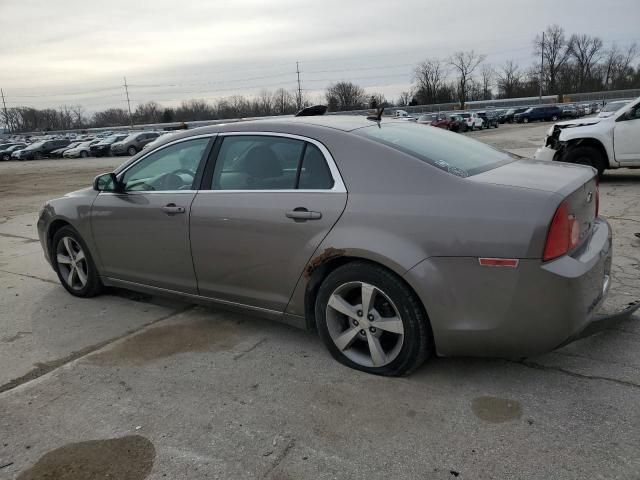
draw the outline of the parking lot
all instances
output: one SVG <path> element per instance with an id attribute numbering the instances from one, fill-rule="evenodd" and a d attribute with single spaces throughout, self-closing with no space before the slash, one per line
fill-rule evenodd
<path id="1" fill-rule="evenodd" d="M 433 359 L 405 379 L 376 377 L 346 368 L 332 360 L 315 334 L 264 320 L 119 290 L 90 300 L 72 297 L 62 287 L 43 256 L 35 228 L 38 209 L 45 200 L 91 184 L 93 177 L 122 163 L 123 158 L 100 158 L 0 162 L 0 366 L 0 478 L 36 479 L 55 472 L 51 478 L 72 479 L 92 471 L 95 477 L 140 480 L 146 478 L 295 479 L 300 478 L 521 479 L 640 479 L 640 317 L 543 356 L 522 360 L 447 358 Z M 603 311 L 614 312 L 640 297 L 640 239 L 633 234 L 640 231 L 640 170 L 607 171 L 601 185 L 601 213 L 610 221 L 614 232 L 613 284 Z M 530 156 L 541 143 L 549 123 L 507 126 L 465 134 L 520 155 Z"/>

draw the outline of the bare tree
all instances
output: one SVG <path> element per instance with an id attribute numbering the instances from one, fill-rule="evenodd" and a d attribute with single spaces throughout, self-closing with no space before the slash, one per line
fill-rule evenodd
<path id="1" fill-rule="evenodd" d="M 497 74 L 497 83 L 499 91 L 499 96 L 503 98 L 509 98 L 514 97 L 520 86 L 522 79 L 522 74 L 519 69 L 519 66 L 510 60 L 508 60 Z"/>
<path id="2" fill-rule="evenodd" d="M 488 100 L 492 98 L 492 90 L 493 80 L 495 75 L 495 71 L 492 65 L 488 64 L 483 64 L 480 71 L 482 87 L 482 100 Z"/>
<path id="3" fill-rule="evenodd" d="M 449 59 L 449 63 L 455 70 L 458 76 L 457 87 L 458 98 L 460 103 L 460 108 L 464 109 L 466 101 L 468 97 L 469 89 L 469 83 L 473 77 L 473 73 L 484 59 L 486 56 L 477 54 L 472 50 L 468 51 L 459 51 L 453 54 Z"/>
<path id="4" fill-rule="evenodd" d="M 353 110 L 363 108 L 366 102 L 366 98 L 365 91 L 359 86 L 351 82 L 345 81 L 341 81 L 329 86 L 325 94 L 327 102 L 330 107 L 334 107 L 338 110 Z"/>
<path id="5" fill-rule="evenodd" d="M 603 43 L 601 39 L 597 37 L 593 37 L 586 34 L 573 34 L 569 40 L 567 49 L 570 55 L 576 63 L 578 78 L 578 87 L 579 91 L 583 91 L 587 83 L 591 78 L 594 65 L 600 58 L 602 51 Z"/>
<path id="6" fill-rule="evenodd" d="M 274 110 L 276 114 L 282 115 L 294 112 L 296 107 L 294 97 L 291 93 L 284 89 L 280 88 L 274 92 L 273 97 Z"/>
<path id="7" fill-rule="evenodd" d="M 546 78 L 546 92 L 551 93 L 556 93 L 557 87 L 557 79 L 559 72 L 569 59 L 570 55 L 565 35 L 563 28 L 555 24 L 547 27 L 544 33 L 544 42 L 542 35 L 535 36 L 534 45 L 534 54 L 538 59 L 541 55 L 543 59 L 543 74 Z"/>
<path id="8" fill-rule="evenodd" d="M 397 101 L 397 106 L 406 106 L 410 105 L 411 102 L 413 97 L 413 93 L 410 91 L 402 91 L 399 96 L 398 100 Z"/>
<path id="9" fill-rule="evenodd" d="M 416 82 L 416 91 L 415 95 L 420 103 L 429 104 L 439 103 L 438 94 L 443 87 L 446 74 L 445 64 L 439 58 L 432 58 L 419 63 L 414 70 L 414 79 Z"/>

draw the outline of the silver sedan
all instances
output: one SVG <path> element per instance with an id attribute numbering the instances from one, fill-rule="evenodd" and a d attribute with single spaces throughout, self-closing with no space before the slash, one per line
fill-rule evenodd
<path id="1" fill-rule="evenodd" d="M 432 354 L 521 357 L 551 350 L 588 332 L 601 321 L 597 311 L 608 290 L 611 263 L 611 229 L 598 214 L 598 188 L 593 168 L 521 159 L 471 139 L 431 127 L 392 120 L 377 121 L 357 116 L 309 116 L 234 123 L 186 131 L 169 137 L 127 161 L 114 172 L 96 177 L 93 186 L 45 203 L 37 225 L 45 255 L 69 293 L 90 298 L 109 285 L 157 294 L 177 295 L 185 299 L 255 313 L 318 332 L 333 357 L 348 366 L 376 374 L 395 375 L 410 373 Z"/>

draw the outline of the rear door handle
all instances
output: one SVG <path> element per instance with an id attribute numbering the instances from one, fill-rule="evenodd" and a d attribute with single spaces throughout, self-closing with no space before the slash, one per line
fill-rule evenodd
<path id="1" fill-rule="evenodd" d="M 170 203 L 163 207 L 162 206 L 162 211 L 166 213 L 167 215 L 171 215 L 185 213 L 185 208 L 180 206 L 176 206 L 174 203 Z"/>
<path id="2" fill-rule="evenodd" d="M 298 207 L 293 210 L 286 212 L 286 217 L 299 221 L 312 220 L 317 220 L 322 218 L 322 214 L 320 212 L 310 211 L 303 207 Z"/>

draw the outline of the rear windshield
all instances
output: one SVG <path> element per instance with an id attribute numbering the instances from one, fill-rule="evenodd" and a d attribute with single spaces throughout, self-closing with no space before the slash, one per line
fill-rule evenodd
<path id="1" fill-rule="evenodd" d="M 466 177 L 484 172 L 513 161 L 518 158 L 509 154 L 467 137 L 432 128 L 427 128 L 423 125 L 391 123 L 387 124 L 383 124 L 357 129 L 353 133 L 365 137 L 412 156 L 449 173 L 462 177 Z"/>

